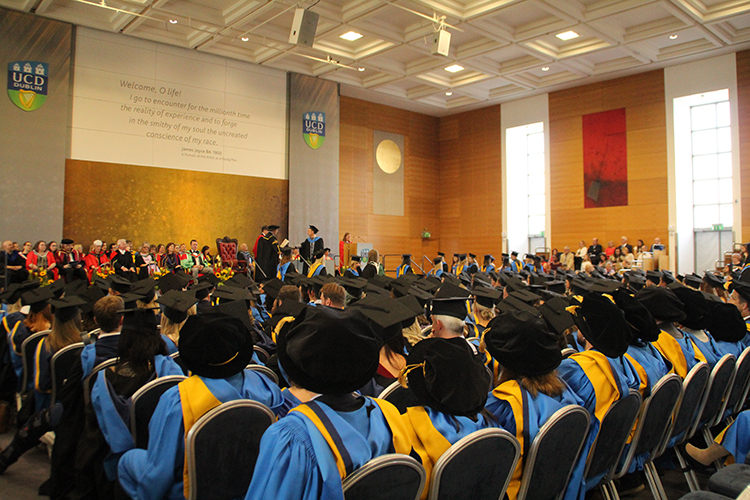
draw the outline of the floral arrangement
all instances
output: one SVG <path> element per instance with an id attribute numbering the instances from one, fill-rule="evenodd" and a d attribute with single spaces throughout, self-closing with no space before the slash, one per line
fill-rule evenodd
<path id="1" fill-rule="evenodd" d="M 221 281 L 222 282 L 224 282 L 233 277 L 234 273 L 230 267 L 225 267 L 220 270 L 216 275 Z"/>
<path id="2" fill-rule="evenodd" d="M 31 278 L 39 281 L 41 286 L 47 286 L 53 283 L 54 279 L 54 275 L 52 273 L 48 273 L 47 269 L 40 269 L 36 271 L 32 271 Z"/>
<path id="3" fill-rule="evenodd" d="M 152 277 L 156 280 L 157 280 L 162 276 L 166 275 L 170 272 L 168 268 L 164 267 L 159 267 L 158 270 L 153 272 Z"/>

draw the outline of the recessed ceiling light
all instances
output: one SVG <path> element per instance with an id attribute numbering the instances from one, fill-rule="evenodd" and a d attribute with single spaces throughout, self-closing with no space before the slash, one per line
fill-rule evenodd
<path id="1" fill-rule="evenodd" d="M 364 72 L 365 70 L 365 68 L 363 67 L 359 67 L 356 69 L 360 72 Z"/>
<path id="2" fill-rule="evenodd" d="M 465 69 L 464 67 L 457 64 L 455 64 L 448 67 L 444 68 L 446 72 L 447 71 L 453 73 L 455 73 L 461 71 Z"/>
<path id="3" fill-rule="evenodd" d="M 557 34 L 556 37 L 564 41 L 565 41 L 579 37 L 579 34 L 574 31 L 570 30 L 572 31 L 569 31 Z"/>
<path id="4" fill-rule="evenodd" d="M 354 41 L 360 38 L 362 38 L 363 35 L 359 33 L 352 31 L 350 31 L 339 36 L 342 38 L 349 41 Z"/>
<path id="5" fill-rule="evenodd" d="M 249 39 L 249 37 L 243 37 L 240 39 L 244 42 L 247 42 Z"/>
<path id="6" fill-rule="evenodd" d="M 678 35 L 676 34 L 674 34 L 669 36 L 669 39 L 673 40 L 678 38 Z"/>
<path id="7" fill-rule="evenodd" d="M 171 19 L 170 18 L 169 23 L 173 24 L 177 24 L 179 22 L 175 19 Z"/>
<path id="8" fill-rule="evenodd" d="M 549 71 L 550 67 L 548 66 L 546 66 L 541 68 L 541 71 L 545 72 Z"/>
<path id="9" fill-rule="evenodd" d="M 450 91 L 449 91 L 444 94 L 447 96 L 451 96 L 453 93 Z"/>

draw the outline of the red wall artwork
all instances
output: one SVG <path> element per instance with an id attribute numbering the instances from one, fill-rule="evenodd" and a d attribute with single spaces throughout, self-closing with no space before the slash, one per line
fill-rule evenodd
<path id="1" fill-rule="evenodd" d="M 626 114 L 625 108 L 621 108 L 582 116 L 582 124 L 584 173 L 584 208 L 619 206 L 628 205 Z"/>

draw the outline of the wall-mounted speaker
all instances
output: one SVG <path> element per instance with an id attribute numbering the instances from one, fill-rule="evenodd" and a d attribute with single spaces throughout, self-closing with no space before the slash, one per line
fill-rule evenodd
<path id="1" fill-rule="evenodd" d="M 299 7 L 295 12 L 289 39 L 289 43 L 312 47 L 314 40 L 319 18 L 319 14 Z"/>

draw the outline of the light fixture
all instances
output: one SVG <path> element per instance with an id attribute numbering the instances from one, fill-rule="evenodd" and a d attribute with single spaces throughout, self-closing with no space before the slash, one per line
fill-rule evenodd
<path id="1" fill-rule="evenodd" d="M 557 34 L 556 37 L 564 41 L 570 40 L 579 37 L 579 34 L 574 31 L 570 30 L 562 33 Z"/>
<path id="2" fill-rule="evenodd" d="M 459 72 L 465 69 L 462 65 L 455 64 L 448 67 L 444 68 L 447 72 L 454 73 Z"/>
<path id="3" fill-rule="evenodd" d="M 243 37 L 240 39 L 244 42 L 245 42 L 249 41 L 249 37 Z"/>
<path id="4" fill-rule="evenodd" d="M 545 72 L 549 71 L 550 67 L 549 66 L 545 66 L 541 68 L 541 71 Z"/>
<path id="5" fill-rule="evenodd" d="M 447 96 L 451 96 L 453 93 L 450 91 L 449 91 L 444 94 Z"/>
<path id="6" fill-rule="evenodd" d="M 363 67 L 359 67 L 358 66 L 357 71 L 362 72 L 366 71 L 365 70 L 365 68 Z"/>
<path id="7" fill-rule="evenodd" d="M 352 31 L 350 31 L 341 35 L 340 34 L 340 38 L 350 41 L 354 41 L 357 40 L 363 36 L 362 34 Z"/>
<path id="8" fill-rule="evenodd" d="M 669 38 L 671 40 L 677 39 L 678 37 L 678 35 L 676 34 L 672 34 L 674 35 L 670 35 Z"/>
<path id="9" fill-rule="evenodd" d="M 173 24 L 177 24 L 179 22 L 175 19 L 171 19 L 170 18 L 169 23 Z"/>

